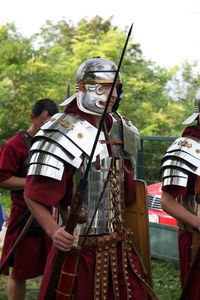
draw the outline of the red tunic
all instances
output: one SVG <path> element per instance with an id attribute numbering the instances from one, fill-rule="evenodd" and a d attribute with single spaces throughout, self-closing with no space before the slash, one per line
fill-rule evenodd
<path id="1" fill-rule="evenodd" d="M 44 204 L 49 204 L 57 207 L 59 203 L 63 199 L 69 200 L 71 198 L 73 186 L 71 180 L 74 169 L 71 165 L 66 164 L 62 180 L 60 181 L 40 176 L 28 176 L 24 194 L 29 198 Z M 85 299 L 89 300 L 93 300 L 94 273 L 95 261 L 95 249 L 90 247 L 84 247 L 79 263 L 78 272 L 79 275 L 75 282 L 74 291 L 74 299 L 77 300 Z M 129 265 L 128 271 L 129 273 L 129 282 L 131 283 L 132 291 L 132 299 L 147 299 L 146 291 L 133 273 Z M 38 299 L 41 300 L 44 298 L 44 294 L 55 256 L 55 247 L 53 246 L 48 258 L 46 267 L 41 286 L 39 297 Z M 133 182 L 133 171 L 130 162 L 126 161 L 126 167 L 129 171 L 128 174 L 125 170 L 125 181 L 126 201 L 131 201 L 134 199 Z M 122 268 L 121 255 L 121 249 L 118 245 L 118 260 L 119 280 L 121 299 L 126 299 L 126 291 Z M 67 112 L 78 112 L 82 117 L 95 126 L 94 122 L 90 115 L 77 111 L 76 107 L 70 105 L 70 109 L 67 109 Z M 136 254 L 133 251 L 132 256 L 135 265 L 139 273 L 141 274 L 139 260 Z M 110 300 L 114 299 L 111 283 L 112 278 L 109 275 L 109 281 L 110 287 L 108 293 L 108 299 Z M 111 119 L 106 118 L 108 129 L 111 125 Z"/>
<path id="2" fill-rule="evenodd" d="M 18 279 L 29 279 L 43 274 L 44 269 L 46 261 L 47 254 L 52 244 L 50 239 L 43 232 L 43 236 L 36 236 L 38 237 L 26 235 L 23 240 L 19 246 L 15 251 L 14 258 L 10 264 L 13 264 L 13 278 Z M 19 169 L 23 164 L 28 154 L 28 150 L 23 138 L 19 132 L 18 134 L 7 141 L 2 147 L 0 151 L 0 182 L 10 178 L 12 176 L 19 176 Z M 24 200 L 22 198 L 18 197 L 11 191 L 11 211 L 8 223 L 7 231 L 14 225 L 27 207 Z M 13 245 L 19 234 L 17 225 L 10 233 L 7 232 L 5 237 L 0 264 L 2 264 L 7 255 L 11 249 Z M 9 271 L 9 266 L 7 265 L 2 272 L 4 275 L 8 275 Z"/>
<path id="3" fill-rule="evenodd" d="M 181 285 L 183 289 L 184 283 L 185 283 L 189 272 L 191 260 L 192 233 L 183 230 L 179 230 L 178 236 L 179 254 L 180 265 L 181 279 Z M 188 180 L 188 183 L 186 188 L 175 186 L 168 186 L 162 187 L 162 190 L 169 193 L 174 193 L 177 195 L 181 195 L 194 194 L 194 177 L 191 173 L 191 175 Z M 198 300 L 200 299 L 200 268 L 199 268 L 196 273 L 192 284 L 190 288 L 190 291 L 187 299 Z M 200 138 L 200 132 L 196 126 L 188 126 L 183 132 L 182 136 L 188 136 L 188 135 Z"/>

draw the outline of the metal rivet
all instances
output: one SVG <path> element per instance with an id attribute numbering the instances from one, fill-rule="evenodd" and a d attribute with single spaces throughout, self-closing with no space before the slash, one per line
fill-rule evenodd
<path id="1" fill-rule="evenodd" d="M 79 139 L 82 139 L 84 135 L 82 133 L 78 133 L 78 135 L 77 135 Z"/>

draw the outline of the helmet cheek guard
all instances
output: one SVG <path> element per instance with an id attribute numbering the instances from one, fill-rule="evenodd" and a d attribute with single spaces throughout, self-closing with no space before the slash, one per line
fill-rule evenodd
<path id="1" fill-rule="evenodd" d="M 101 86 L 102 88 L 102 84 L 98 85 L 96 85 L 96 93 L 98 96 L 98 97 L 95 104 L 96 104 L 97 107 L 102 109 L 104 110 L 107 99 L 106 93 L 103 90 L 102 92 Z"/>
<path id="2" fill-rule="evenodd" d="M 86 89 L 86 92 L 79 91 L 77 94 L 77 104 L 80 110 L 87 113 L 95 115 L 102 115 L 105 106 L 104 103 L 106 103 L 107 99 L 105 92 L 101 92 L 101 86 L 103 85 L 99 84 L 91 85 L 92 84 L 87 84 L 85 85 Z"/>

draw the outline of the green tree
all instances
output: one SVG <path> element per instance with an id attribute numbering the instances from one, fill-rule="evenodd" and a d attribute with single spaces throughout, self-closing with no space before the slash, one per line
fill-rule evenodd
<path id="1" fill-rule="evenodd" d="M 28 104 L 25 93 L 25 87 L 28 83 L 24 76 L 24 71 L 26 67 L 27 62 L 32 58 L 33 51 L 29 40 L 22 37 L 17 31 L 13 24 L 8 24 L 0 27 L 0 107 L 1 111 L 0 118 L 0 132 L 1 142 L 7 139 L 7 137 L 16 131 L 16 129 L 21 127 L 26 121 L 23 114 L 29 106 L 29 102 Z"/>
<path id="2" fill-rule="evenodd" d="M 1 111 L 0 120 L 0 138 L 1 144 L 20 128 L 26 128 L 29 124 L 28 116 L 35 101 L 44 97 L 50 97 L 58 103 L 62 102 L 66 96 L 66 85 L 71 85 L 71 94 L 75 93 L 76 73 L 80 64 L 87 59 L 96 56 L 104 57 L 113 60 L 117 65 L 126 39 L 128 28 L 122 30 L 112 25 L 112 17 L 104 21 L 99 15 L 89 20 L 85 18 L 79 21 L 77 25 L 63 19 L 55 24 L 48 20 L 41 30 L 28 39 L 23 37 L 17 30 L 13 23 L 0 26 L 0 107 Z M 159 66 L 151 61 L 144 58 L 139 44 L 134 43 L 134 39 L 130 39 L 121 70 L 124 94 L 118 111 L 130 119 L 143 135 L 172 136 L 180 135 L 182 128 L 181 122 L 185 113 L 193 110 L 194 93 L 199 83 L 199 74 L 193 72 L 194 66 L 187 63 L 180 67 L 177 66 L 169 70 Z"/>

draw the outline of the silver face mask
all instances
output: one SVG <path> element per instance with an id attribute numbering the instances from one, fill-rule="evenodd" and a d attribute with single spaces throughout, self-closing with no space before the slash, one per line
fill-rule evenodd
<path id="1" fill-rule="evenodd" d="M 106 103 L 107 99 L 105 92 L 101 92 L 100 90 L 102 86 L 102 84 L 93 84 L 95 85 L 89 84 L 85 84 L 86 91 L 85 93 L 80 91 L 78 92 L 77 97 L 77 104 L 80 110 L 94 115 L 99 115 L 103 114 L 104 108 L 105 106 L 101 103 Z"/>
<path id="2" fill-rule="evenodd" d="M 104 107 L 103 103 L 107 101 L 107 97 L 105 92 L 101 92 L 100 90 L 103 84 L 113 83 L 117 69 L 117 67 L 112 61 L 105 59 L 96 57 L 96 58 L 89 59 L 82 63 L 77 72 L 77 83 L 76 87 L 77 93 L 64 101 L 61 105 L 69 105 L 76 97 L 77 104 L 80 110 L 87 113 L 94 115 L 103 115 Z M 86 92 L 79 91 L 79 84 L 82 80 L 85 84 Z M 121 77 L 119 73 L 116 84 L 121 84 Z"/>

